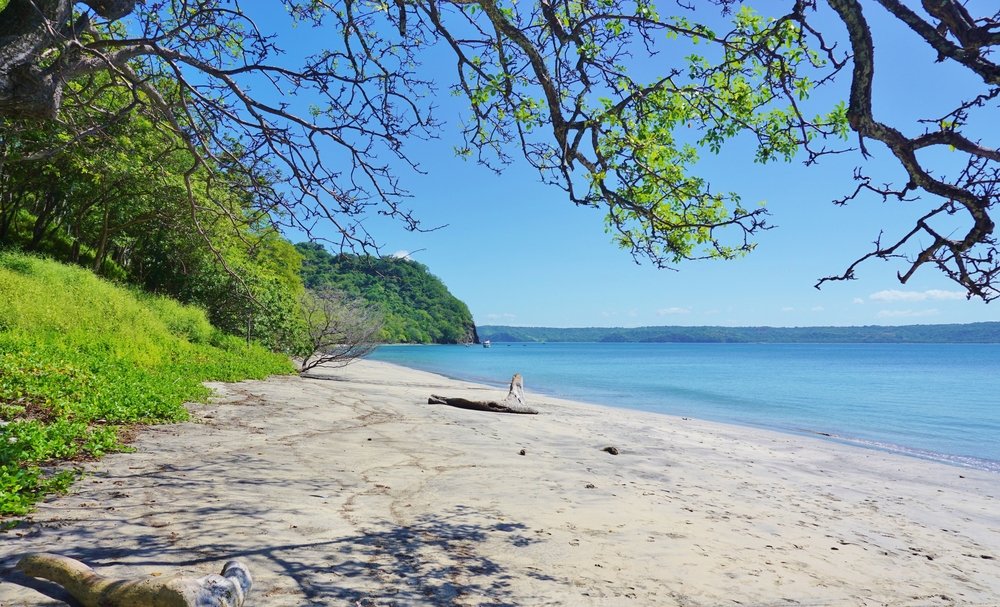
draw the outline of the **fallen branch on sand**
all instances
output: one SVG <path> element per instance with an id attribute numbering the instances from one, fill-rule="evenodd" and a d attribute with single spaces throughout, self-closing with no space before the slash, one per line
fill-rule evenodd
<path id="1" fill-rule="evenodd" d="M 500 413 L 531 414 L 538 414 L 537 410 L 531 408 L 526 405 L 523 390 L 523 380 L 521 374 L 515 374 L 512 378 L 508 395 L 503 401 L 475 401 L 463 398 L 446 397 L 432 394 L 428 400 L 428 404 L 443 404 L 459 408 Z"/>
<path id="2" fill-rule="evenodd" d="M 246 565 L 237 561 L 230 561 L 223 567 L 222 575 L 210 575 L 199 578 L 175 576 L 118 579 L 102 576 L 80 561 L 59 555 L 43 553 L 33 553 L 22 558 L 17 565 L 17 569 L 28 576 L 47 579 L 61 586 L 85 607 L 242 607 L 252 584 L 252 579 Z"/>

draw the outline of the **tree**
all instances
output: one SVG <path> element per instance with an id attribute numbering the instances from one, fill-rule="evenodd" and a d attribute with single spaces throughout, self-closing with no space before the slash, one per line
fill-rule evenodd
<path id="1" fill-rule="evenodd" d="M 300 366 L 300 372 L 305 372 L 322 364 L 337 366 L 344 366 L 367 355 L 376 347 L 382 327 L 382 315 L 377 309 L 359 300 L 347 296 L 341 292 L 331 288 L 307 290 L 300 301 L 308 329 L 308 347 Z"/>
<path id="2" fill-rule="evenodd" d="M 189 0 L 138 2 L 134 0 L 11 0 L 0 19 L 0 116 L 62 120 L 62 109 L 68 100 L 84 106 L 94 87 L 72 86 L 101 73 L 113 77 L 101 87 L 118 89 L 130 103 L 75 125 L 77 137 L 84 137 L 141 111 L 158 117 L 158 127 L 182 139 L 192 156 L 184 182 L 193 208 L 231 218 L 226 203 L 206 194 L 193 177 L 202 170 L 246 189 L 260 217 L 307 232 L 320 219 L 335 223 L 345 244 L 369 249 L 376 243 L 357 219 L 369 211 L 395 216 L 416 229 L 416 223 L 400 205 L 403 194 L 382 156 L 401 157 L 401 140 L 427 134 L 431 121 L 414 101 L 425 95 L 427 85 L 408 72 L 409 51 L 396 52 L 389 41 L 368 40 L 367 32 L 345 30 L 345 44 L 363 45 L 364 52 L 322 51 L 297 69 L 269 63 L 280 52 L 273 38 L 244 14 L 238 2 L 226 0 Z M 309 98 L 294 109 L 281 99 Z"/>
<path id="3" fill-rule="evenodd" d="M 891 125 L 872 113 L 872 79 L 878 68 L 869 24 L 858 0 L 786 0 L 769 19 L 732 0 L 670 4 L 681 16 L 663 16 L 649 0 L 544 0 L 517 3 L 498 0 L 396 0 L 395 4 L 349 0 L 282 0 L 293 18 L 327 28 L 333 42 L 297 67 L 272 64 L 278 44 L 233 2 L 206 0 L 82 2 L 88 9 L 74 16 L 70 0 L 10 0 L 0 28 L 0 112 L 8 116 L 56 116 L 69 81 L 98 72 L 113 73 L 138 106 L 153 107 L 198 159 L 221 159 L 244 174 L 262 214 L 306 231 L 320 218 L 335 222 L 344 243 L 375 244 L 357 219 L 371 210 L 398 217 L 415 229 L 419 226 L 401 204 L 404 194 L 382 155 L 407 162 L 403 140 L 435 133 L 427 96 L 434 82 L 420 70 L 419 59 L 430 46 L 440 43 L 454 53 L 457 69 L 453 90 L 468 100 L 469 114 L 459 152 L 499 170 L 518 151 L 547 181 L 564 189 L 573 204 L 605 208 L 608 230 L 619 245 L 660 267 L 702 257 L 733 258 L 754 249 L 753 236 L 768 227 L 765 209 L 744 205 L 738 193 L 720 193 L 694 171 L 700 150 L 718 151 L 732 137 L 750 137 L 756 145 L 755 162 L 800 158 L 810 165 L 828 154 L 846 152 L 851 129 L 864 157 L 872 140 L 884 144 L 906 172 L 908 183 L 898 187 L 876 185 L 859 170 L 856 190 L 838 202 L 845 203 L 866 192 L 906 202 L 921 194 L 928 212 L 908 231 L 862 256 L 843 273 L 820 281 L 852 279 L 859 263 L 872 258 L 902 259 L 902 283 L 923 266 L 935 267 L 974 296 L 987 301 L 997 298 L 998 255 L 993 223 L 1000 152 L 979 142 L 976 121 L 999 96 L 1000 66 L 989 53 L 1000 41 L 1000 12 L 973 17 L 959 0 L 923 0 L 921 10 L 910 9 L 899 0 L 874 0 L 871 4 L 905 25 L 944 62 L 974 75 L 984 83 L 949 112 L 911 125 Z M 812 109 L 809 94 L 843 74 L 851 79 L 849 103 Z M 930 150 L 954 149 L 967 160 L 957 171 L 936 170 Z M 655 56 L 656 73 L 634 61 L 639 54 Z M 956 213 L 967 219 L 958 237 L 951 237 Z M 296 95 L 309 99 L 303 112 L 292 109 Z M 329 158 L 324 139 L 341 152 Z M 837 50 L 845 35 L 850 52 Z"/>
<path id="4" fill-rule="evenodd" d="M 938 60 L 968 71 L 984 82 L 983 90 L 959 102 L 955 108 L 940 116 L 926 116 L 922 134 L 909 135 L 874 115 L 872 107 L 873 80 L 876 69 L 874 46 L 869 25 L 858 0 L 827 0 L 848 30 L 853 62 L 852 82 L 847 117 L 852 130 L 857 133 L 862 153 L 866 155 L 865 138 L 884 143 L 906 172 L 909 181 L 900 187 L 872 185 L 871 180 L 859 173 L 860 185 L 842 203 L 857 197 L 863 191 L 872 191 L 884 199 L 914 200 L 917 192 L 927 193 L 935 201 L 911 230 L 885 244 L 879 236 L 872 251 L 855 262 L 841 275 L 828 277 L 819 281 L 853 279 L 856 266 L 869 258 L 904 258 L 908 267 L 897 276 L 903 284 L 923 265 L 932 265 L 966 289 L 968 295 L 990 301 L 1000 296 L 1000 259 L 991 215 L 1000 201 L 1000 150 L 983 144 L 974 134 L 976 111 L 989 107 L 1000 94 L 1000 64 L 991 55 L 992 48 L 1000 45 L 1000 11 L 974 18 L 958 0 L 922 0 L 923 16 L 896 0 L 876 1 L 938 53 Z M 920 157 L 935 149 L 954 149 L 963 155 L 965 162 L 952 176 L 942 174 Z M 935 221 L 957 214 L 964 215 L 968 223 L 956 238 L 936 227 Z M 930 240 L 921 243 L 921 236 Z"/>

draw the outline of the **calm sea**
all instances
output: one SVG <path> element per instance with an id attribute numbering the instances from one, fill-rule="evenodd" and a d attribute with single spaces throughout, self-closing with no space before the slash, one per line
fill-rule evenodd
<path id="1" fill-rule="evenodd" d="M 513 372 L 523 373 L 527 390 L 593 403 L 815 435 L 829 435 L 829 439 L 1000 473 L 1000 345 L 978 344 L 514 344 L 499 343 L 488 349 L 478 346 L 382 346 L 370 358 L 505 388 Z"/>

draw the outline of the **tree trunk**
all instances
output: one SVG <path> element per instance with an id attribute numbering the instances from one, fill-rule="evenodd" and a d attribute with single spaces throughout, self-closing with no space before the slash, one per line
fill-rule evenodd
<path id="1" fill-rule="evenodd" d="M 102 224 L 98 245 L 94 254 L 94 258 L 92 272 L 99 274 L 106 257 L 109 237 L 110 209 L 110 204 L 105 206 L 103 215 Z"/>
<path id="2" fill-rule="evenodd" d="M 50 191 L 44 194 L 36 209 L 35 221 L 32 227 L 32 236 L 26 248 L 29 251 L 34 251 L 41 242 L 47 228 L 48 227 L 49 217 L 53 209 L 52 201 L 53 197 L 52 192 Z"/>
<path id="3" fill-rule="evenodd" d="M 21 205 L 22 197 L 19 195 L 15 197 L 14 193 L 5 187 L 6 183 L 0 189 L 0 243 L 6 242 L 10 234 L 10 228 L 15 217 Z"/>
<path id="4" fill-rule="evenodd" d="M 252 579 L 245 565 L 237 561 L 229 561 L 224 567 L 221 575 L 210 575 L 200 578 L 176 576 L 152 577 L 121 580 L 102 576 L 83 563 L 70 558 L 54 554 L 34 553 L 26 556 L 18 562 L 17 569 L 30 577 L 47 579 L 60 585 L 84 607 L 242 607 L 252 584 Z"/>
<path id="5" fill-rule="evenodd" d="M 503 413 L 528 414 L 537 414 L 538 411 L 527 406 L 523 391 L 523 378 L 518 372 L 512 378 L 508 395 L 503 401 L 473 401 L 468 399 L 433 395 L 428 399 L 428 404 L 443 404 L 464 409 Z"/>

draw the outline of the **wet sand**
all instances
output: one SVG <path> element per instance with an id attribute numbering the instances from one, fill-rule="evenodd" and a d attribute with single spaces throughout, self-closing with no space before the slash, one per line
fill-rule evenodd
<path id="1" fill-rule="evenodd" d="M 135 453 L 113 455 L 87 466 L 89 474 L 66 495 L 41 504 L 29 523 L 0 536 L 0 606 L 63 605 L 58 587 L 20 577 L 11 570 L 21 554 L 36 551 L 56 552 L 81 559 L 107 575 L 214 574 L 232 557 L 246 560 L 256 579 L 249 606 L 351 605 L 480 605 L 484 606 L 589 605 L 713 606 L 718 605 L 1000 605 L 1000 475 L 842 445 L 820 439 L 570 402 L 532 394 L 530 372 L 525 379 L 529 403 L 541 411 L 537 416 L 485 413 L 425 404 L 429 393 L 478 398 L 502 398 L 504 391 L 367 360 L 345 368 L 320 371 L 321 378 L 283 378 L 214 386 L 220 396 L 209 405 L 192 405 L 192 422 L 149 428 L 138 437 Z"/>

